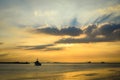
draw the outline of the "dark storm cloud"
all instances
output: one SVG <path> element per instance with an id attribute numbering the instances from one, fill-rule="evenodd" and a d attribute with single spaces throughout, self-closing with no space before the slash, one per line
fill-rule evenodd
<path id="1" fill-rule="evenodd" d="M 60 29 L 53 27 L 49 27 L 45 28 L 38 29 L 32 30 L 37 33 L 43 33 L 52 35 L 56 35 L 60 36 L 65 35 L 73 36 L 77 36 L 81 34 L 82 34 L 82 30 L 80 28 L 72 27 L 64 28 Z"/>
<path id="2" fill-rule="evenodd" d="M 97 42 L 107 42 L 116 41 L 120 40 L 120 24 L 110 23 L 106 23 L 108 24 L 94 25 L 90 25 L 86 28 L 83 30 L 84 34 L 88 35 L 84 38 L 64 38 L 57 41 L 54 43 L 82 43 Z"/>

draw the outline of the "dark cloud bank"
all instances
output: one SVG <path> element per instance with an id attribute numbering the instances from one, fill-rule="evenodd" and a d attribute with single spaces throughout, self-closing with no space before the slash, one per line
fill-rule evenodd
<path id="1" fill-rule="evenodd" d="M 64 48 L 58 47 L 54 47 L 53 48 L 54 44 L 48 44 L 44 45 L 40 45 L 30 46 L 16 46 L 19 48 L 27 50 L 38 50 L 49 51 L 62 50 Z"/>
<path id="2" fill-rule="evenodd" d="M 77 36 L 81 34 L 82 32 L 82 30 L 80 28 L 72 27 L 65 28 L 59 29 L 55 27 L 46 27 L 48 28 L 44 28 L 32 30 L 36 33 L 43 33 L 53 35 L 59 36 L 66 35 L 73 36 Z"/>
<path id="3" fill-rule="evenodd" d="M 68 35 L 72 37 L 70 38 L 63 38 L 55 42 L 56 43 L 82 43 L 97 42 L 105 42 L 116 41 L 120 40 L 120 24 L 110 23 L 101 23 L 103 24 L 95 25 L 88 25 L 86 28 L 82 29 L 75 27 L 71 27 L 59 29 L 54 27 L 41 28 L 37 29 L 34 30 L 35 33 L 43 33 L 53 35 L 59 36 Z M 84 34 L 87 36 L 84 38 L 76 38 L 73 36 L 78 36 L 82 34 Z"/>
<path id="4" fill-rule="evenodd" d="M 53 35 L 59 36 L 68 35 L 72 37 L 68 38 L 63 38 L 57 41 L 52 44 L 39 45 L 31 46 L 17 46 L 17 48 L 19 48 L 27 50 L 36 50 L 51 51 L 55 51 L 62 50 L 65 48 L 63 47 L 55 47 L 56 44 L 61 43 L 83 43 L 98 42 L 108 42 L 119 41 L 120 39 L 120 24 L 110 23 L 102 23 L 104 24 L 94 25 L 88 25 L 86 28 L 82 29 L 74 27 L 63 28 L 59 30 L 58 28 L 54 28 L 52 27 L 51 29 L 51 27 L 35 29 L 34 32 L 38 34 L 41 33 L 43 33 Z M 84 34 L 87 36 L 83 38 L 75 38 L 75 36 L 78 36 L 82 34 Z"/>
<path id="5" fill-rule="evenodd" d="M 56 44 L 61 43 L 82 43 L 99 42 L 108 42 L 119 41 L 120 39 L 120 25 L 119 21 L 120 23 L 119 17 L 120 17 L 118 14 L 116 17 L 114 13 L 109 13 L 111 14 L 106 14 L 98 17 L 93 21 L 92 22 L 90 26 L 88 21 L 86 24 L 84 24 L 88 26 L 87 27 L 85 26 L 80 26 L 80 24 L 77 19 L 78 18 L 75 18 L 72 20 L 71 21 L 67 28 L 65 27 L 64 27 L 60 29 L 56 28 L 58 27 L 52 26 L 47 27 L 43 28 L 40 28 L 38 24 L 34 26 L 34 29 L 30 31 L 33 33 L 40 34 L 42 33 L 56 36 L 62 36 L 67 35 L 71 37 L 68 38 L 64 38 L 60 39 L 52 44 L 41 45 L 29 46 L 17 46 L 17 48 L 19 48 L 29 50 L 36 50 L 51 51 L 55 50 L 55 51 L 64 49 L 64 47 L 55 47 Z M 76 38 L 76 36 L 80 36 L 82 34 L 86 35 L 86 37 L 82 38 Z M 0 46 L 1 45 L 4 43 L 0 42 Z M 112 20 L 112 24 L 111 22 Z M 106 23 L 107 22 L 109 23 Z"/>
<path id="6" fill-rule="evenodd" d="M 55 42 L 58 43 L 82 43 L 97 42 L 104 42 L 119 41 L 120 39 L 120 24 L 108 23 L 107 24 L 97 25 L 90 25 L 86 28 L 83 30 L 83 34 L 84 34 L 88 35 L 84 38 L 73 38 L 75 37 L 71 38 L 64 38 L 57 41 Z"/>

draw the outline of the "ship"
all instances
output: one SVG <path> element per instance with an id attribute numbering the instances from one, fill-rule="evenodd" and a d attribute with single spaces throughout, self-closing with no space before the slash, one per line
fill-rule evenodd
<path id="1" fill-rule="evenodd" d="M 35 66 L 41 66 L 42 65 L 38 60 L 38 59 L 34 62 Z"/>

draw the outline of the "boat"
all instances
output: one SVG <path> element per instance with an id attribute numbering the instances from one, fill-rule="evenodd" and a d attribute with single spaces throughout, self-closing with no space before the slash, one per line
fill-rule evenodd
<path id="1" fill-rule="evenodd" d="M 42 65 L 38 60 L 38 59 L 34 62 L 35 66 L 41 66 Z"/>

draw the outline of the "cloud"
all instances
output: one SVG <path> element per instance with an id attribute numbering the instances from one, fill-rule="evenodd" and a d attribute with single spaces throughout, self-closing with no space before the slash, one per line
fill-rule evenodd
<path id="1" fill-rule="evenodd" d="M 84 34 L 88 34 L 87 35 L 92 37 L 93 36 L 94 38 L 95 35 L 93 33 L 95 29 L 96 31 L 97 25 L 92 25 L 94 24 L 90 25 L 89 25 L 83 30 Z"/>
<path id="2" fill-rule="evenodd" d="M 56 51 L 63 50 L 63 48 L 59 47 L 55 48 L 47 48 L 43 51 Z"/>
<path id="3" fill-rule="evenodd" d="M 99 14 L 99 18 L 98 16 L 93 22 L 93 24 L 97 23 L 108 22 L 115 22 L 120 23 L 120 18 L 119 20 L 120 14 L 119 15 L 120 11 L 120 5 L 118 4 L 111 6 L 105 8 L 97 9 L 97 13 Z M 118 1 L 118 3 L 119 3 L 119 2 Z"/>
<path id="4" fill-rule="evenodd" d="M 120 10 L 120 5 L 119 4 L 120 2 L 118 2 L 118 4 L 104 8 L 96 10 L 100 13 L 103 14 L 113 13 L 118 14 L 119 14 Z"/>
<path id="5" fill-rule="evenodd" d="M 84 34 L 88 35 L 84 38 L 73 38 L 75 37 L 71 38 L 64 38 L 57 41 L 54 43 L 82 43 L 97 42 L 104 42 L 119 41 L 120 39 L 120 35 L 119 37 L 120 33 L 120 24 L 110 23 L 103 23 L 105 24 L 95 25 L 90 25 L 86 28 L 83 30 Z"/>
<path id="6" fill-rule="evenodd" d="M 110 19 L 109 18 L 114 14 L 112 12 L 111 14 L 107 14 L 100 16 L 93 21 L 93 24 L 97 24 L 96 23 L 98 24 L 106 21 Z"/>
<path id="7" fill-rule="evenodd" d="M 120 15 L 116 15 L 110 19 L 113 23 L 114 22 L 120 23 Z"/>
<path id="8" fill-rule="evenodd" d="M 102 35 L 108 37 L 112 37 L 113 35 L 114 34 L 115 34 L 116 29 L 118 34 L 120 28 L 120 24 L 114 23 L 101 23 L 103 24 L 95 25 L 89 25 L 82 31 L 90 37 L 94 37 L 98 35 Z M 116 35 L 117 35 L 117 34 L 116 33 Z M 118 38 L 118 37 L 117 36 L 117 38 Z"/>
<path id="9" fill-rule="evenodd" d="M 3 45 L 5 43 L 1 42 L 0 41 L 0 45 Z"/>
<path id="10" fill-rule="evenodd" d="M 70 23 L 70 26 L 79 26 L 80 24 L 77 19 L 78 18 L 73 18 Z"/>
<path id="11" fill-rule="evenodd" d="M 74 38 L 65 38 L 58 40 L 60 41 L 54 42 L 57 43 L 84 43 L 97 42 L 102 42 L 113 41 L 105 38 L 91 38 L 87 37 L 85 38 L 76 38 L 78 39 Z"/>
<path id="12" fill-rule="evenodd" d="M 88 38 L 89 37 L 95 38 L 99 36 L 103 36 L 104 38 L 108 39 L 108 38 L 112 40 L 120 39 L 119 32 L 120 34 L 120 24 L 114 23 L 101 23 L 103 24 L 95 25 L 91 25 L 84 29 L 84 33 L 87 34 Z"/>
<path id="13" fill-rule="evenodd" d="M 120 28 L 120 24 L 110 23 L 106 23 L 108 24 L 99 25 L 101 26 L 97 29 L 97 33 L 101 35 L 103 35 L 107 37 L 113 37 L 113 33 L 114 35 L 117 29 L 117 33 L 118 33 Z M 115 37 L 118 38 L 120 37 Z M 116 33 L 116 35 L 117 35 L 117 34 Z"/>
<path id="14" fill-rule="evenodd" d="M 10 54 L 5 53 L 4 54 L 0 54 L 0 57 L 3 57 L 8 55 Z"/>
<path id="15" fill-rule="evenodd" d="M 63 48 L 61 47 L 55 47 L 55 45 L 53 44 L 45 44 L 47 45 L 42 45 L 30 46 L 17 46 L 17 48 L 19 48 L 27 50 L 37 50 L 50 51 L 54 51 L 63 50 Z"/>
<path id="16" fill-rule="evenodd" d="M 72 27 L 64 28 L 60 29 L 53 27 L 49 27 L 45 28 L 40 28 L 33 30 L 35 33 L 43 33 L 52 35 L 61 36 L 65 35 L 74 36 L 80 36 L 78 35 L 82 34 L 82 30 L 80 28 Z"/>
<path id="17" fill-rule="evenodd" d="M 89 74 L 84 74 L 82 75 L 89 76 L 95 76 L 99 74 L 97 73 L 87 73 Z"/>
<path id="18" fill-rule="evenodd" d="M 51 46 L 55 46 L 52 44 L 48 44 L 46 45 L 42 45 L 30 46 L 18 46 L 16 47 L 28 50 L 36 50 L 40 49 L 38 50 L 44 49 Z"/>

